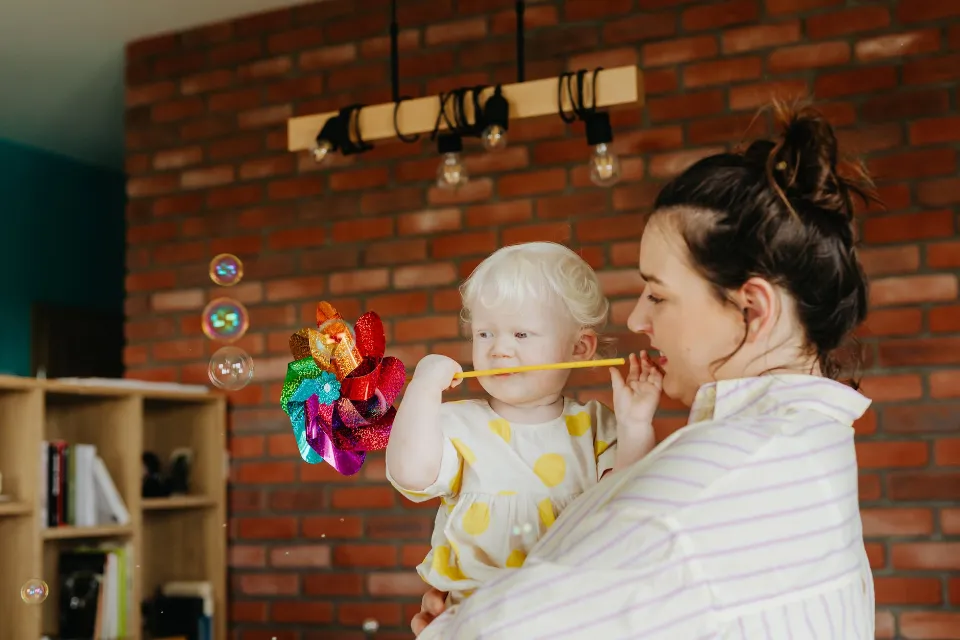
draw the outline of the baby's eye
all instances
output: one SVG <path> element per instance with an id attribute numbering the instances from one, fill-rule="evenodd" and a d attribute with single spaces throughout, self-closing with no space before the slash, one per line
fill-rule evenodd
<path id="1" fill-rule="evenodd" d="M 490 337 L 490 333 L 485 331 L 480 331 L 476 333 L 476 337 L 477 337 L 481 339 L 486 339 Z"/>
<path id="2" fill-rule="evenodd" d="M 514 336 L 518 339 L 524 339 L 528 337 L 528 336 L 527 332 L 517 332 Z"/>

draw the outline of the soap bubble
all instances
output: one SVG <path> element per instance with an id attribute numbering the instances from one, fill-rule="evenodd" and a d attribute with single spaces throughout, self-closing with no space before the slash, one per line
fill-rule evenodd
<path id="1" fill-rule="evenodd" d="M 362 624 L 362 628 L 365 633 L 374 633 L 379 630 L 379 622 L 375 619 L 369 618 L 364 620 Z"/>
<path id="2" fill-rule="evenodd" d="M 38 579 L 30 579 L 21 587 L 20 594 L 23 601 L 29 604 L 39 604 L 45 601 L 49 593 L 49 587 L 45 581 Z"/>
<path id="3" fill-rule="evenodd" d="M 230 391 L 234 391 L 244 388 L 254 377 L 254 363 L 252 357 L 241 348 L 230 346 L 219 348 L 210 359 L 208 370 L 209 379 L 216 387 Z"/>
<path id="4" fill-rule="evenodd" d="M 240 259 L 233 255 L 228 253 L 224 253 L 216 256 L 211 260 L 209 267 L 209 274 L 212 281 L 216 284 L 222 286 L 232 286 L 240 282 L 243 276 L 243 265 Z"/>
<path id="5" fill-rule="evenodd" d="M 225 342 L 232 342 L 242 337 L 246 332 L 249 326 L 249 317 L 245 306 L 239 302 L 229 298 L 218 298 L 207 304 L 202 313 L 202 328 L 205 335 L 211 340 Z"/>

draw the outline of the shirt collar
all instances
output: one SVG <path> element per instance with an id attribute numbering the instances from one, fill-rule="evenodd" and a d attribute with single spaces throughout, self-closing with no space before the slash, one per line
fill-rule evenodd
<path id="1" fill-rule="evenodd" d="M 706 420 L 721 420 L 734 416 L 750 417 L 771 414 L 781 414 L 801 410 L 817 411 L 849 426 L 864 414 L 871 403 L 869 399 L 847 385 L 823 377 L 800 374 L 770 374 L 763 376 L 719 381 L 703 385 L 698 391 L 691 407 L 689 424 Z"/>

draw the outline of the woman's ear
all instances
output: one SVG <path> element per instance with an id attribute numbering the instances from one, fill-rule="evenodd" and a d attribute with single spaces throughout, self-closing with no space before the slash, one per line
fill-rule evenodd
<path id="1" fill-rule="evenodd" d="M 750 342 L 768 336 L 781 312 L 780 303 L 780 298 L 777 291 L 766 279 L 754 277 L 748 280 L 740 289 L 737 295 L 737 301 L 743 314 L 747 330 L 746 341 Z"/>
<path id="2" fill-rule="evenodd" d="M 582 361 L 591 360 L 596 353 L 598 346 L 598 338 L 595 332 L 591 330 L 581 330 L 577 341 L 574 345 L 572 357 L 576 361 Z"/>

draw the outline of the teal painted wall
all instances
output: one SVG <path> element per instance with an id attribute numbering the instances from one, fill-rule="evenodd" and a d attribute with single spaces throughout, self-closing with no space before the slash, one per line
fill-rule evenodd
<path id="1" fill-rule="evenodd" d="M 0 373 L 30 375 L 31 357 L 30 333 L 31 305 L 35 302 L 62 304 L 110 311 L 122 309 L 124 293 L 125 232 L 124 228 L 125 176 L 119 172 L 81 163 L 65 157 L 0 140 Z"/>

